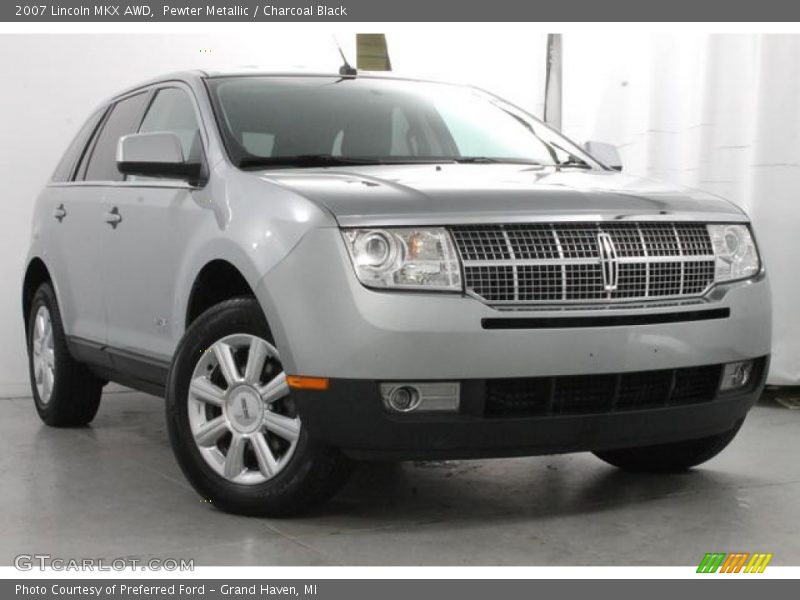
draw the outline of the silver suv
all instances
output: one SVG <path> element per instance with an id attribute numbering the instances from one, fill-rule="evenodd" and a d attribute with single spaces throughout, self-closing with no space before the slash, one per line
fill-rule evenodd
<path id="1" fill-rule="evenodd" d="M 165 397 L 170 440 L 180 466 L 197 491 L 225 511 L 264 515 L 295 514 L 329 497 L 344 484 L 354 459 L 470 458 L 588 451 L 625 470 L 662 471 L 686 469 L 713 457 L 729 443 L 762 390 L 770 349 L 770 290 L 746 214 L 720 198 L 624 175 L 614 148 L 599 143 L 580 148 L 509 102 L 474 88 L 377 76 L 322 74 L 214 74 L 191 72 L 167 76 L 131 89 L 102 104 L 78 133 L 37 202 L 22 296 L 35 407 L 43 420 L 52 426 L 79 426 L 93 420 L 105 382 L 112 381 Z"/>

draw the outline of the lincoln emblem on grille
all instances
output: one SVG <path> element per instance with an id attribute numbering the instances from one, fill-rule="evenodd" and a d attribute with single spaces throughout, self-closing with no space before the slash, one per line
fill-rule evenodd
<path id="1" fill-rule="evenodd" d="M 617 289 L 619 272 L 616 248 L 612 238 L 607 232 L 602 232 L 597 235 L 597 239 L 604 289 L 608 292 L 612 292 Z"/>

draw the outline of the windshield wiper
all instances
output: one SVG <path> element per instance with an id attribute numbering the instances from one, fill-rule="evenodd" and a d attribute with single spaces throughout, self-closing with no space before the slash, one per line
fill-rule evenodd
<path id="1" fill-rule="evenodd" d="M 471 156 L 469 157 L 456 157 L 452 158 L 452 161 L 460 164 L 509 164 L 540 165 L 543 164 L 538 161 L 526 159 L 500 158 L 496 158 L 481 156 Z"/>
<path id="2" fill-rule="evenodd" d="M 552 146 L 568 155 L 567 160 L 558 162 L 556 162 L 556 166 L 589 169 L 594 168 L 584 160 L 555 143 L 551 142 Z"/>
<path id="3" fill-rule="evenodd" d="M 295 167 L 339 166 L 356 165 L 375 165 L 386 164 L 382 160 L 374 158 L 366 158 L 337 156 L 329 154 L 304 154 L 304 155 L 269 157 L 249 157 L 241 159 L 237 165 L 241 168 Z"/>
<path id="4" fill-rule="evenodd" d="M 432 164 L 451 161 L 456 163 L 471 164 L 518 164 L 540 166 L 542 162 L 526 159 L 502 158 L 496 158 L 480 156 L 464 157 L 437 157 L 403 158 L 388 157 L 384 158 L 338 156 L 330 154 L 308 154 L 289 156 L 265 157 L 244 157 L 238 163 L 238 168 L 245 168 L 296 167 L 300 168 L 365 165 L 422 164 Z"/>
<path id="5" fill-rule="evenodd" d="M 591 165 L 590 165 L 585 161 L 577 157 L 571 155 L 567 160 L 557 163 L 557 167 L 567 167 L 587 169 L 592 169 Z"/>

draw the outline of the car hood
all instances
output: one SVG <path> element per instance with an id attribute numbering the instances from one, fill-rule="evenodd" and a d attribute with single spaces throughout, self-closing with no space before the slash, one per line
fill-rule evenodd
<path id="1" fill-rule="evenodd" d="M 587 170 L 513 165 L 463 165 L 446 163 L 439 165 L 402 165 L 267 171 L 253 173 L 259 178 L 292 190 L 328 209 L 342 226 L 429 225 L 536 221 L 541 220 L 680 219 L 715 221 L 745 221 L 745 215 L 732 204 L 711 194 L 661 183 L 612 171 Z"/>

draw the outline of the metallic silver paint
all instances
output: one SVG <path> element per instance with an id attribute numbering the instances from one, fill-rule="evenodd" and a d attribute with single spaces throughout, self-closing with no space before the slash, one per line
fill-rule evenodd
<path id="1" fill-rule="evenodd" d="M 292 190 L 330 210 L 342 227 L 422 225 L 444 225 L 485 223 L 620 220 L 696 220 L 714 222 L 746 222 L 747 218 L 740 210 L 724 200 L 699 191 L 677 188 L 611 171 L 548 168 L 513 165 L 478 165 L 445 164 L 441 165 L 402 165 L 298 170 L 292 171 L 264 171 L 261 176 L 264 181 Z"/>
<path id="2" fill-rule="evenodd" d="M 195 101 L 210 181 L 200 189 L 175 181 L 50 184 L 36 202 L 29 259 L 41 257 L 52 275 L 67 334 L 169 362 L 184 331 L 190 293 L 197 276 L 211 260 L 224 260 L 237 269 L 256 293 L 270 325 L 286 372 L 320 376 L 399 380 L 525 376 L 610 372 L 729 362 L 770 353 L 770 293 L 766 277 L 711 289 L 704 301 L 731 308 L 731 319 L 687 324 L 571 330 L 525 331 L 483 331 L 480 319 L 505 314 L 463 294 L 367 291 L 356 279 L 338 227 L 439 225 L 481 223 L 619 220 L 690 220 L 712 222 L 748 222 L 747 216 L 732 204 L 706 193 L 669 186 L 611 171 L 548 168 L 514 165 L 421 165 L 243 171 L 229 163 L 217 130 L 201 72 L 177 74 L 136 88 L 167 85 L 185 88 Z M 647 305 L 636 307 L 586 307 L 581 314 L 674 311 L 694 308 Z M 103 215 L 116 206 L 123 219 L 115 230 L 107 225 Z M 560 314 L 560 308 L 515 311 L 514 316 Z M 54 216 L 54 210 L 62 204 L 68 213 L 61 223 Z"/>

